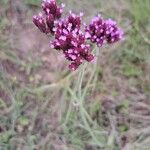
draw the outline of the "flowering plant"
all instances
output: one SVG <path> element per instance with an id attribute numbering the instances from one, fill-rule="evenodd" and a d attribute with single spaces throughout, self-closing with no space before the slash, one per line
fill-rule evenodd
<path id="1" fill-rule="evenodd" d="M 118 27 L 116 22 L 111 19 L 105 19 L 98 15 L 92 19 L 89 25 L 82 24 L 82 19 L 83 13 L 75 14 L 71 10 L 66 18 L 62 18 L 63 9 L 65 5 L 61 3 L 61 6 L 58 6 L 55 0 L 43 0 L 42 4 L 43 14 L 41 12 L 38 16 L 33 16 L 33 20 L 34 24 L 38 27 L 40 31 L 46 34 L 50 34 L 53 36 L 53 40 L 50 41 L 51 48 L 55 49 L 60 52 L 62 52 L 65 58 L 70 62 L 69 67 L 72 70 L 76 70 L 84 61 L 91 62 L 95 59 L 99 52 L 97 48 L 95 49 L 97 54 L 93 55 L 92 46 L 95 45 L 98 47 L 102 47 L 105 44 L 111 44 L 121 40 L 123 35 L 123 31 Z M 85 83 L 83 89 L 83 80 L 85 72 L 86 64 L 82 65 L 81 69 L 78 76 L 77 81 L 75 81 L 75 88 L 69 88 L 68 86 L 68 91 L 70 94 L 73 105 L 79 108 L 80 115 L 82 120 L 84 124 L 84 128 L 86 128 L 90 134 L 93 140 L 98 146 L 103 147 L 103 144 L 99 143 L 99 140 L 95 134 L 91 129 L 89 122 L 93 125 L 93 121 L 92 119 L 84 107 L 84 101 L 88 92 L 89 87 L 92 80 L 94 78 L 97 67 L 97 61 L 96 61 L 93 68 L 92 72 L 91 72 L 87 82 Z M 66 117 L 63 124 L 67 124 L 68 120 L 68 117 L 70 113 L 70 109 L 68 109 L 66 113 Z"/>
<path id="2" fill-rule="evenodd" d="M 62 18 L 63 8 L 64 10 L 65 5 L 61 3 L 61 6 L 58 6 L 55 0 L 43 0 L 42 4 L 42 8 L 44 13 L 39 13 L 39 15 L 35 16 L 33 16 L 33 20 L 34 24 L 38 27 L 40 31 L 46 34 L 50 34 L 54 36 L 54 40 L 50 42 L 51 46 L 51 48 L 53 48 L 62 52 L 67 60 L 71 62 L 69 66 L 70 70 L 75 70 L 82 64 L 84 60 L 91 62 L 94 60 L 94 55 L 92 54 L 91 45 L 92 43 L 97 44 L 98 48 L 104 45 L 105 44 L 110 43 L 108 44 L 114 43 L 122 39 L 123 31 L 118 27 L 116 22 L 111 19 L 104 19 L 99 15 L 98 15 L 92 19 L 91 23 L 88 25 L 84 26 L 83 30 L 81 29 L 82 25 L 82 20 L 83 12 L 78 15 L 70 11 L 69 15 L 65 18 Z M 90 41 L 90 44 L 86 42 Z"/>

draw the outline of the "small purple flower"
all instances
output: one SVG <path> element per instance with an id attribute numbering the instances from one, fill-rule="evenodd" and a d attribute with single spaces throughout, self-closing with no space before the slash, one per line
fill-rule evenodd
<path id="1" fill-rule="evenodd" d="M 67 60 L 71 61 L 71 63 L 68 67 L 72 70 L 76 70 L 82 63 L 84 59 L 85 60 L 89 62 L 93 60 L 94 58 L 95 57 L 91 54 L 90 47 L 86 42 L 85 34 L 80 30 L 81 20 L 81 16 L 75 15 L 77 14 L 70 13 L 70 14 L 67 19 L 61 21 L 57 23 L 55 30 L 55 40 L 51 43 L 51 47 L 56 49 L 57 50 L 62 50 Z"/>
<path id="2" fill-rule="evenodd" d="M 106 30 L 105 33 L 107 38 L 107 42 L 110 43 L 114 43 L 122 39 L 123 37 L 123 31 L 118 27 L 116 22 L 111 19 L 109 19 L 105 21 L 106 26 Z"/>
<path id="3" fill-rule="evenodd" d="M 53 29 L 54 27 L 54 23 L 55 19 L 54 19 L 53 15 L 49 14 L 46 16 L 46 23 L 48 28 L 48 32 L 52 33 L 53 34 L 54 33 Z"/>
<path id="4" fill-rule="evenodd" d="M 61 7 L 58 6 L 55 0 L 43 0 L 42 6 L 43 10 L 44 11 L 46 15 L 50 15 L 51 14 L 54 18 L 55 19 L 59 19 L 61 16 L 63 11 L 63 7 L 66 5 L 62 4 Z"/>
<path id="5" fill-rule="evenodd" d="M 33 23 L 38 27 L 41 32 L 46 33 L 47 33 L 47 27 L 45 22 L 45 18 L 44 20 L 42 13 L 38 13 L 40 14 L 36 16 L 33 16 Z"/>
<path id="6" fill-rule="evenodd" d="M 91 42 L 96 43 L 100 48 L 103 44 L 108 43 L 114 43 L 122 39 L 123 33 L 123 31 L 117 26 L 116 22 L 111 19 L 105 20 L 101 17 L 100 16 L 99 14 L 98 16 L 94 17 L 89 26 L 86 26 L 85 32 L 86 38 L 91 40 Z"/>
<path id="7" fill-rule="evenodd" d="M 53 30 L 54 26 L 54 22 L 61 17 L 63 10 L 64 4 L 61 5 L 61 7 L 57 5 L 55 0 L 43 0 L 42 5 L 43 10 L 45 14 L 43 16 L 41 12 L 39 15 L 33 17 L 33 22 L 40 30 L 42 32 L 47 34 L 48 33 L 52 33 L 53 35 L 54 31 Z"/>

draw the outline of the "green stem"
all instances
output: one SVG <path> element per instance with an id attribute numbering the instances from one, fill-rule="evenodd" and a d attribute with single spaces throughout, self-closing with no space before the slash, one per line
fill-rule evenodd
<path id="1" fill-rule="evenodd" d="M 92 139 L 96 145 L 103 146 L 97 138 L 93 131 L 92 130 L 90 126 L 91 125 L 93 125 L 93 121 L 88 113 L 84 107 L 83 103 L 87 93 L 89 87 L 94 77 L 97 67 L 97 58 L 96 61 L 94 65 L 94 70 L 92 70 L 92 72 L 90 76 L 88 81 L 83 90 L 82 89 L 83 81 L 85 73 L 85 70 L 87 66 L 87 63 L 85 63 L 85 64 L 81 66 L 81 71 L 80 69 L 79 73 L 76 83 L 75 89 L 73 90 L 69 88 L 68 87 L 68 92 L 70 93 L 72 98 L 74 102 L 78 104 L 77 106 L 78 106 L 81 117 L 83 124 L 83 125 L 89 133 L 91 135 Z M 65 125 L 68 121 L 68 120 L 71 110 L 71 104 L 70 107 L 69 107 L 65 122 Z M 96 47 L 94 50 L 96 54 L 96 57 L 98 57 L 99 50 Z"/>
<path id="2" fill-rule="evenodd" d="M 90 84 L 95 74 L 97 67 L 97 60 L 99 53 L 99 49 L 97 47 L 93 50 L 96 51 L 96 58 L 97 56 L 96 61 L 94 65 L 94 68 L 90 77 L 85 87 L 82 95 L 82 98 L 84 101 L 85 97 L 85 96 L 89 87 Z"/>
<path id="3" fill-rule="evenodd" d="M 89 125 L 88 121 L 93 124 L 93 122 L 86 110 L 83 105 L 83 100 L 84 102 L 85 96 L 86 94 L 90 84 L 91 83 L 96 71 L 97 65 L 97 58 L 94 66 L 94 70 L 93 70 L 91 75 L 85 87 L 83 93 L 82 90 L 83 79 L 84 77 L 85 71 L 87 64 L 85 63 L 82 67 L 80 72 L 79 73 L 77 84 L 77 90 L 76 88 L 77 92 L 76 90 L 77 100 L 78 100 L 80 105 L 79 104 L 79 109 L 81 116 L 83 122 L 85 127 L 89 132 L 91 136 L 95 143 L 99 144 L 101 146 L 103 145 L 99 142 L 91 129 L 90 125 Z M 100 51 L 96 48 L 93 50 L 96 51 L 96 57 L 98 57 L 98 52 Z"/>
<path id="4" fill-rule="evenodd" d="M 85 71 L 87 64 L 86 63 L 82 66 L 80 67 L 82 67 L 80 72 L 79 73 L 77 84 L 77 96 L 81 101 L 82 95 L 82 90 L 83 76 L 84 78 Z"/>

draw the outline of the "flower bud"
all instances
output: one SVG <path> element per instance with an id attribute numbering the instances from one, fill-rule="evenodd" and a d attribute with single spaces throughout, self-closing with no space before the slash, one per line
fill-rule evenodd
<path id="1" fill-rule="evenodd" d="M 41 32 L 46 33 L 47 33 L 47 30 L 45 21 L 41 13 L 38 14 L 40 15 L 34 16 L 33 17 L 33 23 L 39 28 Z"/>

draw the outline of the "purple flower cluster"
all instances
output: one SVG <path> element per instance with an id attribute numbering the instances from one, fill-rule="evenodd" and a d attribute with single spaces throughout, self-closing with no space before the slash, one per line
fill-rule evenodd
<path id="1" fill-rule="evenodd" d="M 40 13 L 36 16 L 33 16 L 33 21 L 36 26 L 40 29 L 40 31 L 46 34 L 50 33 L 54 36 L 54 40 L 51 43 L 51 47 L 62 52 L 67 60 L 71 62 L 69 66 L 70 70 L 75 70 L 82 64 L 84 60 L 91 62 L 94 58 L 94 57 L 91 52 L 91 48 L 89 44 L 87 44 L 87 40 L 89 40 L 93 43 L 96 43 L 99 47 L 107 43 L 113 43 L 118 41 L 122 39 L 123 33 L 121 29 L 117 26 L 116 22 L 110 19 L 106 20 L 105 20 L 98 15 L 98 16 L 94 17 L 94 18 L 89 25 L 84 28 L 84 31 L 81 30 L 81 18 L 83 14 L 77 15 L 71 12 L 70 13 L 67 18 L 63 19 L 61 19 L 62 14 L 63 10 L 64 4 L 60 6 L 57 5 L 56 0 L 43 0 L 42 7 L 44 14 Z"/>
<path id="2" fill-rule="evenodd" d="M 75 15 L 77 14 L 70 13 L 70 15 L 65 19 L 58 22 L 55 29 L 55 40 L 51 43 L 51 47 L 56 49 L 57 50 L 62 50 L 67 60 L 71 61 L 71 63 L 68 67 L 72 70 L 76 70 L 83 61 L 84 60 L 85 60 L 89 62 L 93 60 L 94 58 L 90 51 L 90 44 L 89 46 L 86 42 L 85 34 L 80 30 L 81 22 L 81 18 L 82 14 L 79 15 L 81 16 Z"/>
<path id="3" fill-rule="evenodd" d="M 85 33 L 86 34 L 86 38 L 91 40 L 91 42 L 95 43 L 100 47 L 105 44 L 107 43 L 111 44 L 109 43 L 114 43 L 122 39 L 123 33 L 123 31 L 119 28 L 118 27 L 116 22 L 111 19 L 105 20 L 101 17 L 100 16 L 99 14 L 98 16 L 94 17 L 89 25 L 90 26 L 86 26 Z"/>
<path id="4" fill-rule="evenodd" d="M 36 16 L 33 16 L 33 21 L 36 26 L 40 29 L 40 31 L 47 34 L 48 33 L 54 33 L 53 31 L 54 25 L 54 21 L 60 18 L 62 14 L 64 5 L 63 3 L 60 8 L 60 6 L 57 6 L 57 4 L 55 0 L 43 0 L 42 7 L 42 8 L 44 12 L 44 16 L 42 13 L 38 13 L 40 14 Z"/>
<path id="5" fill-rule="evenodd" d="M 48 30 L 46 25 L 45 20 L 42 14 L 43 13 L 39 13 L 39 15 L 33 16 L 33 23 L 38 27 L 40 31 L 44 33 L 48 33 Z"/>

